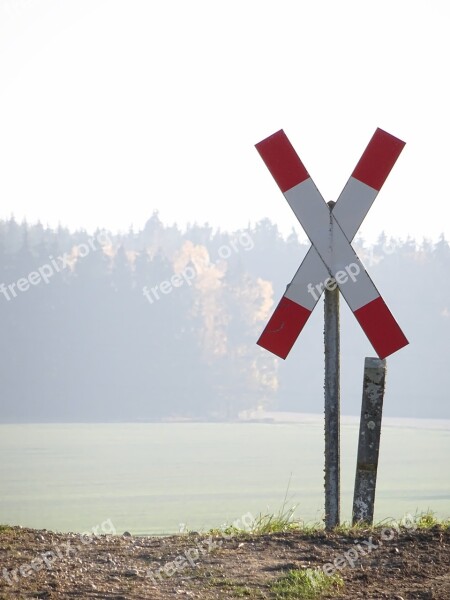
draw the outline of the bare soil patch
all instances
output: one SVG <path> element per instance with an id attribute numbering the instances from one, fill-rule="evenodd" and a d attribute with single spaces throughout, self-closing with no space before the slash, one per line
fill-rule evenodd
<path id="1" fill-rule="evenodd" d="M 336 561 L 345 586 L 320 597 L 380 599 L 450 599 L 449 527 L 438 525 L 427 529 L 387 531 L 380 528 L 342 533 L 317 531 L 312 533 L 294 532 L 259 535 L 210 536 L 206 534 L 185 534 L 166 538 L 123 536 L 94 536 L 82 539 L 79 534 L 65 534 L 14 527 L 0 530 L 0 599 L 92 599 L 125 600 L 143 599 L 162 600 L 173 598 L 225 599 L 246 598 L 273 600 L 277 598 L 272 585 L 292 569 L 320 568 Z M 351 549 L 352 564 L 346 557 Z"/>

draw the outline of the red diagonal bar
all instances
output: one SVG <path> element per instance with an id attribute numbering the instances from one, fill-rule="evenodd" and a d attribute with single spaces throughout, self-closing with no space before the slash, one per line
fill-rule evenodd
<path id="1" fill-rule="evenodd" d="M 382 360 L 405 346 L 409 343 L 389 309 L 381 296 L 355 311 L 354 314 L 378 355 Z M 385 327 L 381 328 L 379 325 L 381 321 Z"/>
<path id="2" fill-rule="evenodd" d="M 281 358 L 285 359 L 303 328 L 309 317 L 311 312 L 302 306 L 285 297 L 282 297 L 277 307 L 257 342 L 257 344 L 273 353 Z"/>
<path id="3" fill-rule="evenodd" d="M 255 146 L 270 172 L 283 193 L 298 184 L 307 179 L 309 175 L 307 171 L 289 140 L 282 129 L 257 144 Z"/>
<path id="4" fill-rule="evenodd" d="M 378 127 L 352 174 L 353 177 L 379 191 L 384 183 L 406 143 Z"/>

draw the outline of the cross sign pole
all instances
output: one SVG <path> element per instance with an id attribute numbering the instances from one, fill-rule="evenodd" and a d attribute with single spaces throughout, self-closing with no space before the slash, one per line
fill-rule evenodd
<path id="1" fill-rule="evenodd" d="M 325 404 L 324 417 L 325 445 L 325 528 L 330 529 L 339 524 L 340 516 L 340 326 L 339 303 L 339 291 L 337 286 L 325 288 L 324 297 L 324 343 L 325 375 L 324 386 Z M 330 215 L 336 202 L 328 202 Z M 332 221 L 330 216 L 330 238 L 332 236 Z"/>
<path id="2" fill-rule="evenodd" d="M 325 523 L 328 529 L 339 524 L 339 290 L 382 360 L 409 343 L 352 247 L 351 242 L 400 154 L 405 143 L 381 129 L 377 129 L 351 175 L 336 203 L 326 203 L 283 130 L 278 131 L 255 146 L 310 240 L 312 245 L 257 342 L 261 346 L 285 360 L 325 288 L 325 432 L 326 450 L 325 473 Z"/>

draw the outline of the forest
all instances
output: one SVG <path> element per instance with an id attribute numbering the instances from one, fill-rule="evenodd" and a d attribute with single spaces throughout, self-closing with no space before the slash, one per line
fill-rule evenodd
<path id="1" fill-rule="evenodd" d="M 239 231 L 227 232 L 194 223 L 183 228 L 162 223 L 156 211 L 141 230 L 118 234 L 100 229 L 92 233 L 18 222 L 12 217 L 0 222 L 0 267 L 1 383 L 0 422 L 114 422 L 170 419 L 235 420 L 240 412 L 259 409 L 319 413 L 323 411 L 323 323 L 320 303 L 286 362 L 255 345 L 258 337 L 310 245 L 293 231 L 285 237 L 268 218 Z M 448 344 L 450 329 L 450 246 L 443 236 L 437 241 L 388 239 L 382 233 L 376 243 L 369 246 L 360 236 L 353 244 L 411 343 L 389 360 L 386 413 L 394 416 L 450 418 L 448 398 Z M 342 299 L 341 306 L 342 412 L 359 415 L 363 360 L 374 352 Z"/>

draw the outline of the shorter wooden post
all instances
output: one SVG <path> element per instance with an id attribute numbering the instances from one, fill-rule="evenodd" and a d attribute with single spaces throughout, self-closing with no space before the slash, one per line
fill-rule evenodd
<path id="1" fill-rule="evenodd" d="M 362 522 L 372 525 L 373 521 L 376 485 L 380 441 L 383 403 L 386 372 L 386 363 L 384 359 L 365 357 L 362 403 L 357 463 L 353 504 L 353 525 Z"/>

